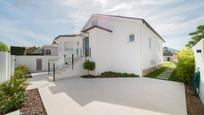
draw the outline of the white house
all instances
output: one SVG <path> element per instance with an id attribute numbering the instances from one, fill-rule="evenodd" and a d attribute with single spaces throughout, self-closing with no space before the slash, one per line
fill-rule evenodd
<path id="1" fill-rule="evenodd" d="M 58 56 L 58 48 L 56 44 L 51 44 L 53 45 L 44 45 L 43 48 L 44 55 L 47 55 Z"/>
<path id="2" fill-rule="evenodd" d="M 201 40 L 193 47 L 195 59 L 195 63 L 196 69 L 199 68 L 200 68 L 201 79 L 200 82 L 200 97 L 202 101 L 203 105 L 204 103 L 204 39 Z"/>
<path id="3" fill-rule="evenodd" d="M 61 60 L 60 64 L 66 64 L 70 63 L 72 57 L 72 53 L 74 58 L 82 57 L 83 55 L 83 46 L 82 41 L 83 39 L 82 34 L 78 33 L 80 34 L 64 35 L 60 35 L 56 37 L 54 41 L 58 46 L 58 60 Z"/>
<path id="4" fill-rule="evenodd" d="M 61 35 L 57 37 L 54 41 L 58 44 L 59 49 L 58 56 L 62 60 L 66 60 L 66 58 L 71 56 L 72 53 L 76 56 L 80 55 L 81 56 L 85 56 L 91 60 L 95 61 L 96 65 L 96 70 L 92 73 L 97 75 L 105 71 L 125 72 L 130 73 L 134 73 L 141 76 L 146 72 L 159 65 L 162 63 L 162 51 L 164 40 L 147 22 L 143 19 L 128 17 L 109 15 L 96 14 L 92 15 L 88 21 L 82 29 L 80 34 L 68 35 Z M 63 62 L 66 63 L 66 61 Z"/>

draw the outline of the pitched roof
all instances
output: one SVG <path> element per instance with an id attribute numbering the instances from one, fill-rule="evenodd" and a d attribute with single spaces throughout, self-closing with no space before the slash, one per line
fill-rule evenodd
<path id="1" fill-rule="evenodd" d="M 98 28 L 109 32 L 112 32 L 112 30 L 108 29 L 105 28 L 97 25 L 93 25 L 95 26 L 92 26 L 84 30 L 81 31 L 84 32 L 85 32 L 94 28 Z"/>
<path id="2" fill-rule="evenodd" d="M 164 42 L 166 41 L 153 29 L 147 21 L 141 18 L 130 17 L 122 16 L 113 15 L 101 14 L 95 14 L 95 16 L 103 16 L 110 17 L 121 18 L 130 19 L 137 20 L 141 20 L 143 23 L 144 24 L 152 31 Z"/>
<path id="3" fill-rule="evenodd" d="M 78 35 L 76 34 L 73 34 L 69 35 L 60 35 L 53 39 L 56 40 L 61 37 L 74 37 Z"/>

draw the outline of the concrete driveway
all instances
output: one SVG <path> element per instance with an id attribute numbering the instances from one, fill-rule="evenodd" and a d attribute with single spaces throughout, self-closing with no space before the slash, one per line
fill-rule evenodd
<path id="1" fill-rule="evenodd" d="M 32 78 L 28 80 L 31 84 L 27 89 L 38 88 L 48 115 L 115 115 L 177 115 L 187 115 L 185 95 L 184 84 L 180 83 L 161 80 L 146 78 L 101 78 L 87 79 L 78 77 L 59 80 L 54 82 L 47 81 L 48 75 L 37 75 Z"/>

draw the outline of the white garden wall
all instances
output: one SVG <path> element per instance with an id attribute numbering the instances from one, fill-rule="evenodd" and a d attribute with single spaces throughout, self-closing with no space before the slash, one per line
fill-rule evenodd
<path id="1" fill-rule="evenodd" d="M 14 72 L 13 67 L 14 69 L 14 64 L 13 61 L 15 61 L 11 59 L 13 59 L 13 56 L 9 55 L 11 54 L 7 52 L 0 52 L 0 82 L 8 80 L 11 78 L 11 74 L 12 76 Z"/>
<path id="2" fill-rule="evenodd" d="M 204 103 L 204 39 L 201 40 L 193 47 L 195 59 L 195 62 L 196 68 L 200 68 L 201 77 L 200 86 L 200 97 L 202 101 L 203 105 Z M 201 52 L 198 51 L 200 50 Z"/>
<path id="3" fill-rule="evenodd" d="M 47 71 L 48 69 L 48 62 L 51 60 L 53 60 L 57 58 L 57 56 L 15 56 L 15 61 L 16 59 L 15 63 L 15 67 L 22 65 L 25 65 L 28 69 L 30 72 L 38 72 Z M 42 69 L 41 71 L 37 71 L 37 64 L 36 60 L 38 59 L 42 59 Z"/>
<path id="4" fill-rule="evenodd" d="M 10 55 L 10 75 L 13 76 L 14 75 L 15 67 L 15 56 L 14 55 Z"/>

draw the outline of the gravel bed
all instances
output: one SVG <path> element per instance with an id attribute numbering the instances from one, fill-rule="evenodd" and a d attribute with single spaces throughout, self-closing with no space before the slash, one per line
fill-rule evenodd
<path id="1" fill-rule="evenodd" d="M 187 110 L 188 115 L 204 115 L 204 106 L 203 106 L 201 101 L 200 98 L 194 95 L 193 96 L 192 86 L 188 85 L 185 85 L 186 96 Z"/>
<path id="2" fill-rule="evenodd" d="M 47 115 L 46 111 L 43 105 L 41 98 L 37 89 L 31 89 L 33 90 L 29 90 L 28 89 L 27 94 L 26 100 L 22 108 L 20 109 L 21 115 Z"/>

